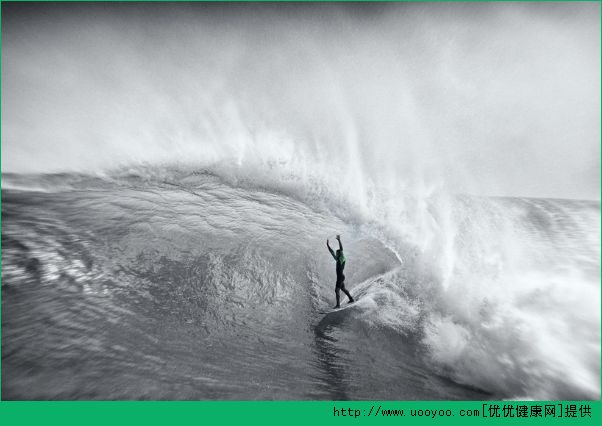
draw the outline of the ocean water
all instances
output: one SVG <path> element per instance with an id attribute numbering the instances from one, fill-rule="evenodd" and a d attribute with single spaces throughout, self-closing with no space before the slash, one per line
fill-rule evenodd
<path id="1" fill-rule="evenodd" d="M 2 395 L 6 399 L 488 399 L 492 398 L 595 399 L 600 396 L 600 203 L 587 201 L 456 196 L 443 202 L 434 196 L 426 200 L 431 235 L 424 230 L 413 236 L 379 219 L 368 220 L 366 213 L 308 190 L 300 183 L 254 186 L 240 177 L 222 176 L 211 171 L 147 168 L 101 176 L 66 174 L 44 175 L 2 175 Z M 358 300 L 355 307 L 327 315 L 321 314 L 334 304 L 335 266 L 325 246 L 325 239 L 341 233 L 347 259 L 346 286 Z"/>
<path id="2" fill-rule="evenodd" d="M 2 398 L 7 399 L 208 399 L 367 400 L 600 399 L 600 4 L 594 2 L 404 3 L 10 3 L 2 3 Z M 346 286 L 358 300 L 349 310 L 323 315 L 335 302 L 335 265 L 324 243 L 341 234 L 347 259 Z"/>

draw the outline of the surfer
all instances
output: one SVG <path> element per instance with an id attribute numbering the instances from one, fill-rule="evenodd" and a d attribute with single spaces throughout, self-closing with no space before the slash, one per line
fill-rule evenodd
<path id="1" fill-rule="evenodd" d="M 335 253 L 329 244 L 329 240 L 327 238 L 327 247 L 330 253 L 336 261 L 336 273 L 337 277 L 335 290 L 336 298 L 336 305 L 334 309 L 340 308 L 340 289 L 347 295 L 349 299 L 349 303 L 355 302 L 351 295 L 346 289 L 344 285 L 345 276 L 344 276 L 343 272 L 345 265 L 346 259 L 343 253 L 343 247 L 340 239 L 340 235 L 337 235 L 336 238 L 339 244 L 339 248 Z"/>

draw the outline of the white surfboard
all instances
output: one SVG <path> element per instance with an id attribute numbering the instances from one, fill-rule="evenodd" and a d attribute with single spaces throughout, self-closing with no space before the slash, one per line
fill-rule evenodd
<path id="1" fill-rule="evenodd" d="M 332 308 L 328 310 L 318 312 L 321 314 L 325 314 L 323 315 L 339 312 L 353 307 L 357 305 L 358 298 L 355 298 L 353 303 L 348 303 L 343 306 L 339 308 Z"/>

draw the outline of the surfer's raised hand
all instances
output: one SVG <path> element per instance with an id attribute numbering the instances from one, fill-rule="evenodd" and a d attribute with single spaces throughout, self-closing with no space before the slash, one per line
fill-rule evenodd
<path id="1" fill-rule="evenodd" d="M 336 239 L 339 240 L 340 240 L 340 236 L 341 235 L 337 234 Z"/>

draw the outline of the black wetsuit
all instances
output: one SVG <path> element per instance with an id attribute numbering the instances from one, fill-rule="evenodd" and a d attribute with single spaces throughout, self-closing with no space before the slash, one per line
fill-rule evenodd
<path id="1" fill-rule="evenodd" d="M 336 263 L 336 274 L 337 278 L 336 285 L 337 288 L 344 288 L 344 284 L 345 276 L 343 273 L 346 261 L 343 255 L 342 257 L 341 255 L 342 259 L 337 258 L 336 255 L 334 256 Z"/>
<path id="2" fill-rule="evenodd" d="M 351 295 L 346 289 L 344 285 L 345 276 L 343 272 L 345 266 L 346 260 L 343 253 L 342 245 L 339 239 L 339 251 L 340 253 L 338 257 L 328 245 L 329 250 L 336 262 L 336 275 L 337 277 L 335 289 L 336 299 L 336 307 L 340 307 L 340 297 L 339 293 L 341 289 L 348 297 L 350 302 L 353 302 L 354 300 Z"/>

